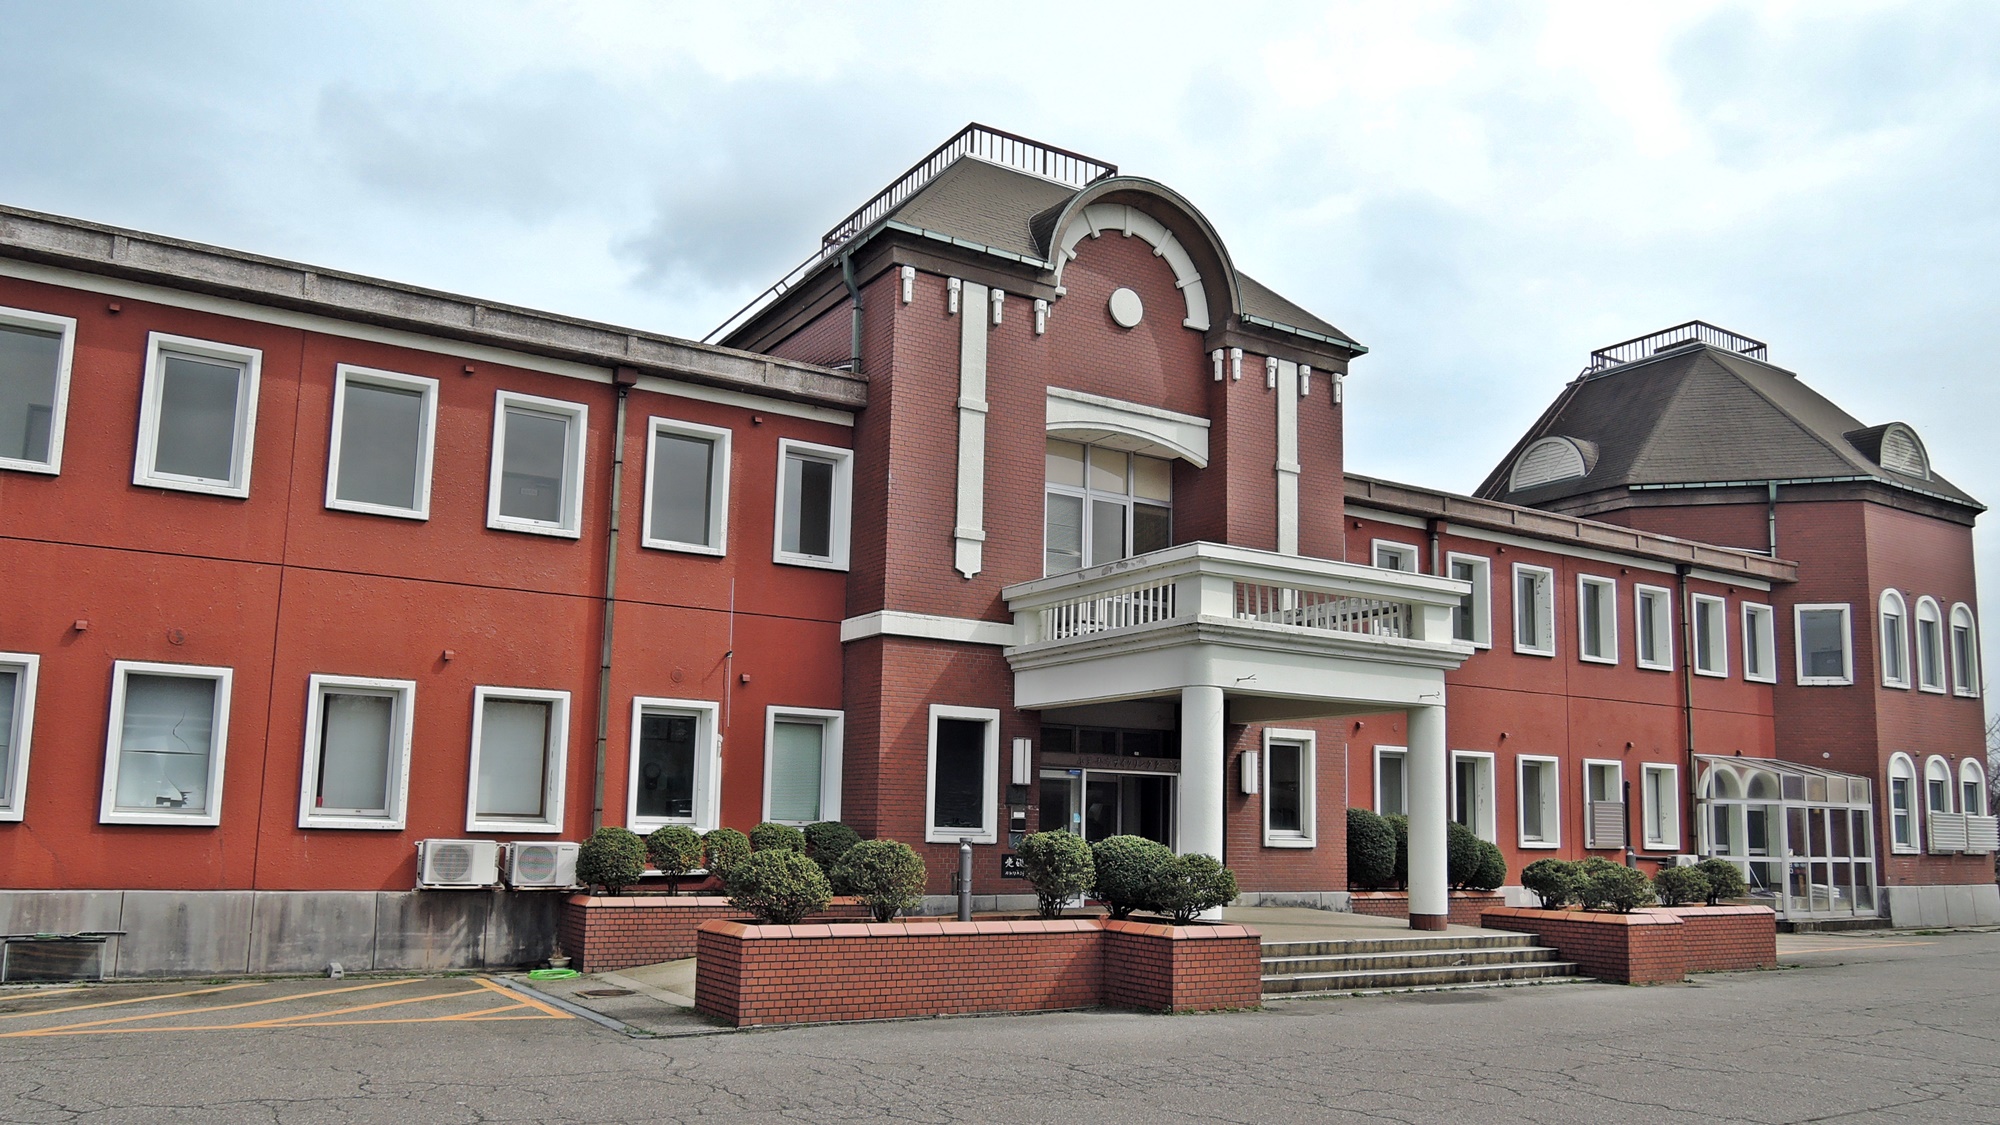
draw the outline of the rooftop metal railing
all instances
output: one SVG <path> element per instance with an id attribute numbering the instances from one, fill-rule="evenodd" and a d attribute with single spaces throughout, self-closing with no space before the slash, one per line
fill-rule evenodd
<path id="1" fill-rule="evenodd" d="M 1594 373 L 1649 357 L 1660 352 L 1692 342 L 1701 342 L 1757 360 L 1766 360 L 1768 356 L 1767 344 L 1698 320 L 1694 320 L 1660 331 L 1592 351 L 1585 373 Z"/>

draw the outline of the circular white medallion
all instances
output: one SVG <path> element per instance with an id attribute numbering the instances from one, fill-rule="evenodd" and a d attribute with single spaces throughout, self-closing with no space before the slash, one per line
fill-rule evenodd
<path id="1" fill-rule="evenodd" d="M 1139 325 L 1143 316 L 1143 305 L 1140 297 L 1133 289 L 1121 287 L 1111 294 L 1109 300 L 1109 313 L 1114 322 L 1121 327 L 1129 329 Z"/>

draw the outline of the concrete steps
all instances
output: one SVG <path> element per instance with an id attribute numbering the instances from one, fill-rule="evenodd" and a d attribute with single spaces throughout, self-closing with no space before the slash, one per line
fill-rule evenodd
<path id="1" fill-rule="evenodd" d="M 1490 934 L 1394 937 L 1307 942 L 1266 942 L 1262 948 L 1263 993 L 1269 997 L 1338 994 L 1375 991 L 1497 986 L 1518 983 L 1565 983 L 1587 979 L 1575 975 L 1576 964 L 1560 961 L 1557 950 L 1537 945 L 1532 935 Z"/>

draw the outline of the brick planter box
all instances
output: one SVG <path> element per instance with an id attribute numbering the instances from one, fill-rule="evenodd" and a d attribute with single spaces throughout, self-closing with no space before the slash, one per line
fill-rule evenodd
<path id="1" fill-rule="evenodd" d="M 1614 982 L 1644 984 L 1683 980 L 1687 973 L 1771 967 L 1776 964 L 1774 913 L 1763 907 L 1685 907 L 1641 910 L 1626 914 L 1505 907 L 1485 912 L 1482 921 L 1485 927 L 1536 934 L 1541 942 L 1559 950 L 1563 959 L 1576 962 L 1583 974 Z"/>
<path id="2" fill-rule="evenodd" d="M 1258 933 L 1239 926 L 1172 926 L 1080 918 L 1048 920 L 960 922 L 922 919 L 885 923 L 761 926 L 718 920 L 703 923 L 698 930 L 696 1009 L 737 1027 L 959 1014 L 1043 1011 L 1117 1005 L 1176 1011 L 1257 1006 L 1261 993 Z"/>
<path id="3" fill-rule="evenodd" d="M 1458 891 L 1449 894 L 1448 924 L 1478 927 L 1484 911 L 1505 906 L 1504 896 L 1498 892 Z M 1393 891 L 1353 892 L 1350 897 L 1350 912 L 1377 917 L 1408 919 L 1409 915 L 1409 896 L 1407 892 Z"/>
<path id="4" fill-rule="evenodd" d="M 570 896 L 562 906 L 558 923 L 558 943 L 581 971 L 598 972 L 689 958 L 696 954 L 696 929 L 705 922 L 717 919 L 746 920 L 752 916 L 731 906 L 726 896 L 631 896 L 601 897 L 578 894 Z M 868 918 L 868 908 L 852 899 L 836 898 L 826 913 L 814 916 L 815 920 Z"/>

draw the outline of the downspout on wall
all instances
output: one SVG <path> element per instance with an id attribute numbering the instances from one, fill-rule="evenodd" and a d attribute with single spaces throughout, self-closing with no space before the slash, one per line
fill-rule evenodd
<path id="1" fill-rule="evenodd" d="M 862 374 L 863 294 L 856 281 L 850 251 L 841 254 L 842 278 L 850 296 L 851 308 L 850 356 L 848 366 L 850 373 L 857 375 Z"/>
<path id="2" fill-rule="evenodd" d="M 606 563 L 602 597 L 601 644 L 593 774 L 593 796 L 592 831 L 604 826 L 605 781 L 614 643 L 617 569 L 622 507 L 622 482 L 625 454 L 629 392 L 638 379 L 637 369 L 621 366 L 613 370 L 616 404 L 613 453 L 611 460 L 607 518 Z"/>
<path id="3" fill-rule="evenodd" d="M 1699 826 L 1692 823 L 1697 807 L 1698 780 L 1697 776 L 1693 687 L 1693 672 L 1695 660 L 1694 626 L 1689 607 L 1689 594 L 1687 582 L 1692 566 L 1684 563 L 1676 565 L 1676 612 L 1681 622 L 1682 654 L 1680 665 L 1682 684 L 1685 751 L 1684 764 L 1689 817 L 1682 820 L 1681 829 L 1684 841 L 1691 829 L 1698 840 Z"/>

